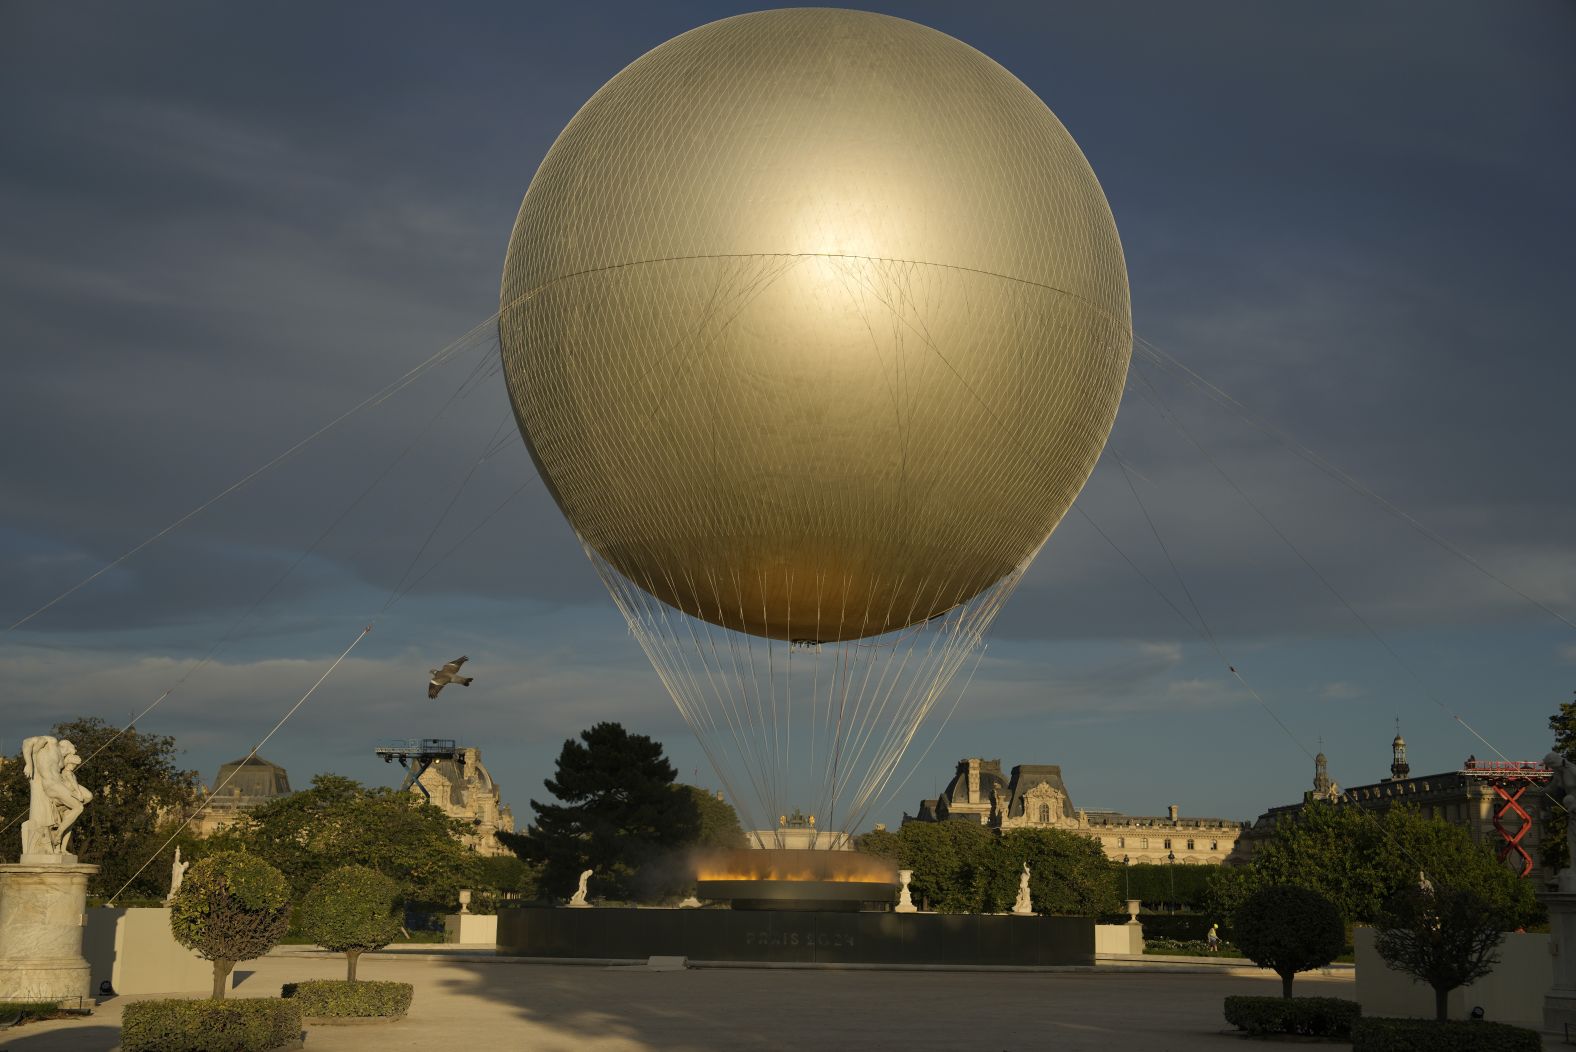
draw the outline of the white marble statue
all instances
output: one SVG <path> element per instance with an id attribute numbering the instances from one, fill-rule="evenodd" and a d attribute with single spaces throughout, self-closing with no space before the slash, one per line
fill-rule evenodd
<path id="1" fill-rule="evenodd" d="M 1542 761 L 1554 774 L 1543 790 L 1564 810 L 1567 817 L 1566 838 L 1571 861 L 1558 874 L 1558 890 L 1563 893 L 1576 893 L 1576 766 L 1561 753 L 1551 752 Z"/>
<path id="2" fill-rule="evenodd" d="M 583 908 L 591 906 L 587 899 L 588 881 L 594 870 L 588 869 L 580 874 L 577 891 L 568 904 L 571 907 Z"/>
<path id="3" fill-rule="evenodd" d="M 1030 877 L 1030 867 L 1025 862 L 1020 877 L 1016 900 L 1012 912 L 1017 915 L 1028 915 L 1033 913 L 1032 901 L 1029 887 Z"/>
<path id="4" fill-rule="evenodd" d="M 172 905 L 181 886 L 186 871 L 192 864 L 188 861 L 183 861 L 181 857 L 181 848 L 177 846 L 172 864 L 170 890 L 165 900 L 165 906 Z"/>
<path id="5" fill-rule="evenodd" d="M 902 913 L 918 912 L 910 896 L 910 883 L 912 875 L 912 870 L 899 870 L 900 890 L 899 900 L 895 908 L 895 912 Z"/>
<path id="6" fill-rule="evenodd" d="M 79 818 L 85 805 L 92 800 L 92 793 L 78 784 L 74 772 L 83 760 L 71 742 L 49 736 L 35 736 L 23 740 L 24 772 L 30 783 L 30 802 L 29 819 L 22 824 L 22 853 L 24 861 L 48 860 L 74 864 L 77 858 L 68 852 L 71 825 Z"/>

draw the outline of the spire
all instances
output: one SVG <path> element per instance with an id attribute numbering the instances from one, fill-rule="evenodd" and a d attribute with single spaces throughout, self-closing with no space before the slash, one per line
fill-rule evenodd
<path id="1" fill-rule="evenodd" d="M 1400 732 L 1398 716 L 1396 722 L 1396 734 L 1392 742 L 1392 763 L 1390 767 L 1392 780 L 1403 780 L 1409 776 L 1409 767 L 1406 754 L 1406 743 Z"/>
<path id="2" fill-rule="evenodd" d="M 1330 781 L 1327 769 L 1327 760 L 1325 755 L 1322 751 L 1322 738 L 1321 741 L 1321 751 L 1315 756 L 1315 773 L 1313 785 L 1315 797 L 1321 799 L 1328 797 L 1330 789 Z"/>

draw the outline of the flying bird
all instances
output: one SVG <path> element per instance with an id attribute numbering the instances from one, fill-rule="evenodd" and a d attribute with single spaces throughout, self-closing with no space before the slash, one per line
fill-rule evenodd
<path id="1" fill-rule="evenodd" d="M 435 699 L 444 686 L 452 682 L 469 687 L 474 677 L 462 676 L 458 674 L 461 666 L 468 660 L 468 656 L 462 656 L 447 663 L 440 669 L 430 669 L 431 677 L 428 688 L 428 699 Z"/>

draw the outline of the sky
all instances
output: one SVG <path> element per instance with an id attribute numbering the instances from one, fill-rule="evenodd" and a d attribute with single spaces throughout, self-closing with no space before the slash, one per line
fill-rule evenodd
<path id="1" fill-rule="evenodd" d="M 266 735 L 371 621 L 375 627 L 261 750 L 301 785 L 323 770 L 393 785 L 402 773 L 372 755 L 384 739 L 442 736 L 477 746 L 523 824 L 564 739 L 605 718 L 661 740 L 686 781 L 716 781 L 513 435 L 492 334 L 464 336 L 496 310 L 502 259 L 519 200 L 558 130 L 608 77 L 673 34 L 753 7 L 727 4 L 33 4 L 0 11 L 0 335 L 6 389 L 0 431 L 0 627 L 28 615 L 460 339 L 456 353 L 0 638 L 0 749 L 78 715 L 121 723 L 175 686 L 137 727 L 170 736 L 205 779 Z M 1536 605 L 1576 621 L 1576 369 L 1568 329 L 1576 228 L 1576 10 L 1564 3 L 980 3 L 870 4 L 954 35 L 1004 64 L 1040 96 L 1074 135 L 1104 187 L 1124 242 L 1136 334 L 1231 397 L 1228 405 L 1140 354 L 1129 380 L 1108 454 L 996 623 L 986 655 L 952 719 L 914 750 L 913 774 L 871 818 L 892 824 L 940 787 L 963 756 L 1060 765 L 1075 806 L 1244 819 L 1301 797 L 1320 747 L 1343 785 L 1383 778 L 1398 719 L 1417 773 L 1455 769 L 1469 753 L 1536 759 L 1548 749 L 1547 716 L 1576 689 L 1576 631 Z M 426 669 L 463 652 L 477 681 L 427 702 Z M 1312 451 L 1363 486 L 1341 483 L 1295 451 Z"/>

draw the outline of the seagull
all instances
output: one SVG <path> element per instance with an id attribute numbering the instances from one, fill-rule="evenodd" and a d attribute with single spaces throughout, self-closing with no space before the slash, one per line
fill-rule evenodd
<path id="1" fill-rule="evenodd" d="M 468 656 L 462 656 L 447 663 L 440 669 L 430 669 L 431 677 L 428 688 L 428 699 L 436 699 L 443 687 L 452 682 L 469 687 L 474 677 L 462 676 L 458 674 L 461 666 L 468 660 Z"/>

